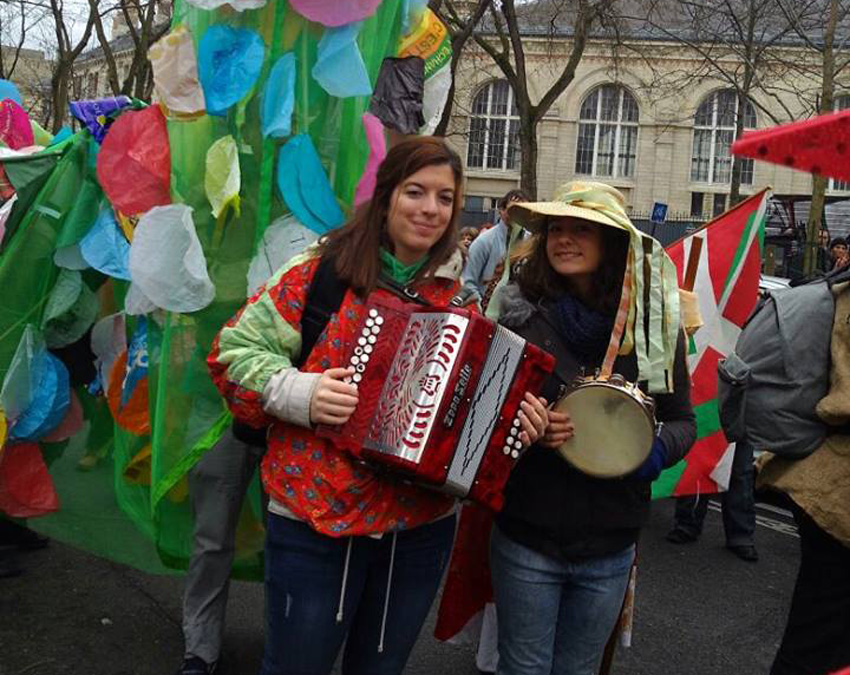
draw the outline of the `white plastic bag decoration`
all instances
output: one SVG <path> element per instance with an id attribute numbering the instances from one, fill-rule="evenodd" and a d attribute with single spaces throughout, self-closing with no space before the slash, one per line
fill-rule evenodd
<path id="1" fill-rule="evenodd" d="M 138 284 L 131 284 L 125 298 L 125 302 L 124 309 L 126 314 L 130 316 L 137 316 L 146 315 L 158 309 L 156 305 L 140 290 Z"/>
<path id="2" fill-rule="evenodd" d="M 256 254 L 252 260 L 247 275 L 248 287 L 247 294 L 250 298 L 283 264 L 293 257 L 301 253 L 309 246 L 318 240 L 319 236 L 316 232 L 304 226 L 298 219 L 291 215 L 287 215 L 277 219 L 268 226 L 260 243 Z"/>
<path id="3" fill-rule="evenodd" d="M 90 266 L 83 256 L 79 244 L 74 244 L 57 249 L 54 253 L 54 264 L 58 267 L 71 270 L 81 270 L 88 269 Z"/>
<path id="4" fill-rule="evenodd" d="M 154 85 L 157 99 L 164 105 L 169 112 L 179 116 L 192 116 L 202 114 L 205 109 L 204 95 L 199 80 L 195 48 L 191 32 L 183 25 L 179 25 L 151 47 L 148 53 L 153 72 Z"/>
<path id="5" fill-rule="evenodd" d="M 140 218 L 130 250 L 129 265 L 133 285 L 157 307 L 173 312 L 195 312 L 207 306 L 214 300 L 215 288 L 208 275 L 204 254 L 195 230 L 191 208 L 183 204 L 172 204 L 166 206 L 154 207 Z"/>
<path id="6" fill-rule="evenodd" d="M 109 390 L 110 378 L 114 363 L 121 354 L 127 350 L 126 322 L 124 313 L 117 313 L 103 318 L 94 325 L 91 336 L 91 348 L 96 358 L 95 365 L 98 375 L 98 382 L 103 393 Z"/>
<path id="7" fill-rule="evenodd" d="M 59 274 L 46 304 L 42 324 L 46 344 L 51 349 L 64 347 L 73 343 L 82 338 L 95 321 L 99 312 L 99 301 L 96 295 L 83 280 L 79 271 L 62 269 Z"/>
<path id="8" fill-rule="evenodd" d="M 231 135 L 227 135 L 214 142 L 207 152 L 206 161 L 205 186 L 206 195 L 212 208 L 213 217 L 217 218 L 231 203 L 235 211 L 239 213 L 239 194 L 241 186 L 241 176 L 239 164 L 238 148 L 235 141 Z"/>

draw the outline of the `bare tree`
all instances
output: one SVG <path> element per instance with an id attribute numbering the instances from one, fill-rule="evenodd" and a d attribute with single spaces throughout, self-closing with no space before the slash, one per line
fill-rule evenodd
<path id="1" fill-rule="evenodd" d="M 643 18 L 647 30 L 658 38 L 686 47 L 690 56 L 687 67 L 657 70 L 653 87 L 659 92 L 681 91 L 707 79 L 717 81 L 734 93 L 734 110 L 723 110 L 725 116 L 734 115 L 734 140 L 744 133 L 750 104 L 775 124 L 793 119 L 793 114 L 778 91 L 789 91 L 794 64 L 788 52 L 793 51 L 795 22 L 780 11 L 780 0 L 648 0 L 637 5 L 644 11 L 630 19 L 637 21 Z M 734 156 L 732 160 L 730 183 L 730 205 L 740 201 L 743 159 Z M 796 18 L 813 12 L 814 0 L 795 0 L 793 14 Z"/>
<path id="2" fill-rule="evenodd" d="M 842 77 L 846 78 L 850 67 L 850 53 L 847 48 L 850 34 L 850 5 L 840 0 L 823 0 L 817 4 L 818 12 L 816 17 L 801 16 L 795 12 L 795 4 L 786 0 L 780 0 L 781 9 L 788 22 L 793 23 L 796 34 L 810 52 L 817 55 L 817 59 L 799 61 L 798 66 L 801 76 L 809 78 L 814 82 L 821 81 L 813 108 L 821 115 L 834 111 L 836 84 Z M 804 259 L 804 274 L 809 275 L 815 273 L 818 263 L 819 235 L 822 223 L 828 179 L 816 174 L 813 178 L 812 198 L 806 229 L 806 243 Z"/>
<path id="3" fill-rule="evenodd" d="M 153 85 L 152 72 L 147 56 L 148 49 L 168 31 L 169 23 L 165 10 L 166 4 L 158 0 L 118 0 L 98 12 L 98 0 L 88 0 L 94 19 L 94 28 L 106 65 L 106 76 L 113 95 L 126 94 L 145 100 L 150 100 Z M 130 64 L 122 80 L 120 75 L 113 43 L 107 37 L 104 27 L 104 18 L 119 13 L 125 22 L 133 44 Z"/>
<path id="4" fill-rule="evenodd" d="M 473 26 L 471 32 L 477 46 L 490 57 L 503 74 L 512 89 L 519 119 L 518 139 L 521 149 L 520 179 L 522 188 L 533 197 L 537 195 L 538 124 L 573 80 L 592 31 L 600 27 L 611 16 L 613 7 L 619 0 L 549 0 L 541 2 L 518 4 L 511 0 L 502 0 L 497 3 L 490 3 L 484 20 Z M 542 40 L 551 46 L 555 37 L 567 47 L 567 52 L 550 87 L 535 102 L 529 89 L 527 48 L 540 47 L 540 41 L 527 41 L 527 26 L 529 22 L 549 27 L 551 33 Z M 469 29 L 468 23 L 458 22 L 458 2 L 444 1 L 444 15 L 455 30 Z M 559 55 L 549 63 L 561 63 Z M 564 24 L 569 24 L 569 29 L 563 31 Z"/>
<path id="5" fill-rule="evenodd" d="M 11 79 L 17 66 L 23 46 L 27 39 L 28 23 L 33 9 L 26 5 L 25 0 L 18 0 L 18 2 L 9 2 L 0 7 L 0 78 Z"/>
<path id="6" fill-rule="evenodd" d="M 80 38 L 76 41 L 71 38 L 70 22 L 74 19 L 65 11 L 64 0 L 49 0 L 49 8 L 53 19 L 54 25 L 56 56 L 51 82 L 53 95 L 50 120 L 54 132 L 58 132 L 63 123 L 70 98 L 69 91 L 75 61 L 85 48 L 91 36 L 94 24 L 94 11 L 89 10 L 84 30 Z"/>
<path id="7" fill-rule="evenodd" d="M 492 3 L 492 0 L 477 0 L 474 8 L 468 17 L 461 17 L 452 3 L 441 0 L 432 0 L 428 5 L 448 28 L 451 38 L 452 54 L 450 69 L 452 80 L 441 118 L 434 131 L 434 136 L 445 136 L 448 128 L 454 106 L 455 92 L 456 94 L 455 78 L 459 61 L 462 53 L 473 32 Z"/>

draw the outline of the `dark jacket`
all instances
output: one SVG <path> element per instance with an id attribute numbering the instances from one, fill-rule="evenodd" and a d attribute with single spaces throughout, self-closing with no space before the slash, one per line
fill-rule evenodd
<path id="1" fill-rule="evenodd" d="M 504 533 L 525 546 L 560 559 L 573 560 L 616 553 L 636 542 L 640 528 L 648 518 L 652 484 L 629 476 L 615 479 L 594 478 L 577 471 L 554 450 L 535 445 L 526 452 L 513 470 L 507 486 L 505 507 L 497 517 L 497 524 Z M 556 359 L 556 369 L 545 385 L 543 395 L 551 402 L 558 396 L 562 385 L 569 385 L 581 372 L 584 365 L 589 373 L 602 364 L 581 364 L 560 338 L 545 303 L 533 306 L 513 284 L 503 296 L 501 323 L 530 342 L 552 353 Z M 667 452 L 665 467 L 671 466 L 683 458 L 695 440 L 696 434 L 695 418 L 690 400 L 690 383 L 685 358 L 684 337 L 680 334 L 674 368 L 674 393 L 655 396 L 657 420 L 664 423 L 659 435 Z M 614 372 L 633 382 L 637 379 L 637 359 L 633 353 L 615 360 Z"/>

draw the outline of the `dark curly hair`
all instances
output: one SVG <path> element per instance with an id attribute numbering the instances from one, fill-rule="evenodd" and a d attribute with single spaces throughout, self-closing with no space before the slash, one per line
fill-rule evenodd
<path id="1" fill-rule="evenodd" d="M 592 307 L 607 314 L 615 314 L 619 303 L 629 248 L 629 235 L 624 231 L 611 227 L 591 223 L 600 228 L 602 237 L 602 257 L 599 267 L 593 274 L 592 286 L 594 290 L 593 297 L 582 299 Z M 518 273 L 517 282 L 524 295 L 534 303 L 544 299 L 556 299 L 562 295 L 573 291 L 567 278 L 557 273 L 549 261 L 546 250 L 548 238 L 548 223 L 545 223 L 536 239 L 536 244 Z"/>

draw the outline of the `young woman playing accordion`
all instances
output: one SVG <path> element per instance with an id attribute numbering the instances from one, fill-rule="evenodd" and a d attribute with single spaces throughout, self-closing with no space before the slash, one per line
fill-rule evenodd
<path id="1" fill-rule="evenodd" d="M 355 373 L 345 366 L 370 294 L 392 293 L 388 288 L 413 290 L 431 305 L 446 306 L 458 291 L 457 217 L 461 201 L 462 169 L 459 157 L 436 138 L 415 138 L 393 146 L 379 170 L 373 199 L 359 208 L 345 226 L 329 234 L 317 247 L 286 263 L 220 332 L 209 358 L 210 369 L 236 418 L 255 427 L 270 426 L 261 477 L 270 498 L 266 548 L 266 645 L 261 675 L 329 674 L 344 641 L 343 673 L 401 673 L 434 598 L 450 553 L 455 526 L 454 499 L 370 468 L 315 433 L 315 424 L 343 425 L 358 405 L 358 387 L 344 381 Z M 336 278 L 348 288 L 300 370 L 292 366 L 302 346 L 302 318 L 312 280 L 322 260 L 332 260 Z M 546 427 L 547 411 L 541 400 L 529 395 L 523 405 L 522 438 L 527 444 L 536 440 Z M 374 348 L 395 350 L 397 345 L 377 343 Z"/>

